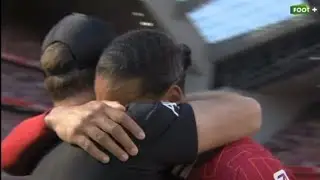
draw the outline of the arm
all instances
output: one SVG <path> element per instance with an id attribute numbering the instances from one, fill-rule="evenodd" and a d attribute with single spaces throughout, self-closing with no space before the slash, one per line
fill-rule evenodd
<path id="1" fill-rule="evenodd" d="M 72 107 L 56 107 L 48 112 L 25 120 L 15 127 L 1 143 L 1 168 L 9 174 L 17 176 L 29 175 L 42 157 L 59 142 L 58 136 L 63 140 L 67 142 L 80 145 L 90 153 L 95 148 L 92 148 L 93 143 L 85 143 L 79 138 L 85 134 L 87 129 L 81 129 L 81 127 L 90 127 L 89 121 L 95 125 L 97 125 L 94 120 L 100 120 L 101 124 L 117 127 L 121 114 L 123 107 L 119 107 L 118 103 L 111 102 L 105 103 L 93 101 L 93 102 L 78 106 Z M 135 146 L 128 136 L 123 130 L 122 128 L 116 128 L 116 130 L 112 133 L 117 142 L 122 142 L 130 149 Z M 96 132 L 89 131 L 93 136 L 91 137 L 99 142 L 103 141 L 102 146 L 111 151 L 118 148 L 109 146 L 115 141 L 113 139 L 106 140 L 105 135 L 109 137 L 106 132 L 101 135 Z M 131 119 L 122 120 L 121 125 L 125 127 L 130 131 L 141 137 L 141 128 Z M 93 156 L 98 157 L 102 157 L 98 160 L 104 160 L 105 153 L 93 151 Z M 116 154 L 120 159 L 121 155 L 124 151 L 119 148 Z M 110 119 L 106 118 L 107 115 L 116 117 L 112 123 Z M 117 109 L 122 109 L 117 111 L 108 111 L 111 107 Z M 54 131 L 53 131 L 47 127 L 51 127 Z M 59 122 L 58 125 L 53 122 Z M 68 121 L 64 120 L 68 117 Z"/>
<path id="2" fill-rule="evenodd" d="M 241 138 L 242 137 L 248 136 L 258 131 L 261 125 L 261 109 L 259 103 L 254 99 L 240 95 L 236 93 L 220 91 L 210 91 L 212 92 L 197 93 L 187 96 L 187 99 L 193 108 L 196 119 L 198 134 L 198 153 L 213 149 Z"/>
<path id="3" fill-rule="evenodd" d="M 45 113 L 37 116 L 27 119 L 22 122 L 12 130 L 9 134 L 1 143 L 1 168 L 6 172 L 13 175 L 28 175 L 32 170 L 35 165 L 39 160 L 43 154 L 42 152 L 46 152 L 46 149 L 50 146 L 50 142 L 54 143 L 57 139 L 54 133 L 46 128 L 44 121 Z"/>
<path id="4" fill-rule="evenodd" d="M 128 108 L 128 113 L 143 129 L 147 136 L 143 141 L 135 140 L 140 149 L 138 156 L 130 158 L 126 163 L 122 163 L 113 156 L 111 156 L 112 160 L 109 164 L 104 164 L 100 163 L 91 157 L 84 151 L 67 143 L 63 143 L 58 146 L 52 151 L 44 157 L 32 175 L 33 180 L 51 179 L 52 180 L 66 180 L 75 179 L 79 180 L 96 179 L 102 179 L 106 177 L 110 179 L 135 179 L 144 180 L 155 179 L 153 180 L 169 179 L 171 176 L 169 169 L 175 164 L 184 163 L 191 163 L 196 159 L 197 151 L 197 135 L 195 121 L 191 106 L 187 104 L 182 104 L 178 106 L 174 103 L 176 109 L 179 114 L 176 114 L 162 102 L 150 104 L 138 103 L 131 104 Z"/>
<path id="5" fill-rule="evenodd" d="M 109 157 L 97 148 L 94 143 L 89 140 L 91 139 L 97 142 L 119 158 L 120 159 L 127 160 L 120 157 L 128 157 L 121 148 L 109 144 L 114 144 L 114 140 L 110 139 L 109 133 L 118 142 L 132 155 L 136 155 L 137 151 L 130 153 L 130 149 L 136 149 L 136 147 L 121 127 L 122 126 L 134 134 L 137 138 L 143 132 L 130 118 L 124 119 L 122 110 L 115 111 L 111 108 L 118 108 L 112 104 L 93 101 L 83 105 L 72 107 L 58 107 L 53 109 L 46 117 L 46 121 L 51 128 L 55 131 L 62 140 L 79 146 L 86 150 L 89 154 L 103 162 L 108 161 Z M 250 98 L 244 97 L 234 93 L 219 91 L 212 91 L 210 92 L 193 94 L 188 96 L 187 100 L 194 100 L 189 102 L 194 109 L 197 123 L 199 147 L 198 147 L 199 153 L 212 149 L 254 133 L 258 130 L 261 124 L 260 106 L 256 101 Z M 97 127 L 105 131 L 93 131 L 92 126 Z M 63 121 L 67 116 L 69 121 Z M 116 132 L 112 129 L 117 127 Z M 113 128 L 103 128 L 108 126 Z M 114 118 L 110 117 L 113 113 Z M 105 116 L 109 114 L 109 118 Z"/>

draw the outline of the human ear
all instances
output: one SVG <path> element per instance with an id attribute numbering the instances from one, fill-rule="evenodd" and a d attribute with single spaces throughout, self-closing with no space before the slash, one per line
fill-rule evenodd
<path id="1" fill-rule="evenodd" d="M 172 85 L 168 90 L 165 95 L 160 99 L 164 101 L 175 102 L 181 102 L 183 99 L 183 93 L 182 89 L 178 86 L 176 85 Z"/>

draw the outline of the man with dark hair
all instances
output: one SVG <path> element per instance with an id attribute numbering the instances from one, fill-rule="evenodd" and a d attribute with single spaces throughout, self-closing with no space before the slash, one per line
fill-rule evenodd
<path id="1" fill-rule="evenodd" d="M 106 163 L 110 160 L 107 154 L 111 153 L 123 162 L 129 158 L 128 154 L 133 156 L 138 153 L 138 149 L 124 130 L 124 127 L 140 140 L 146 136 L 139 126 L 124 112 L 125 108 L 117 102 L 91 101 L 93 97 L 91 82 L 88 81 L 92 76 L 99 56 L 103 48 L 107 46 L 113 34 L 105 23 L 94 18 L 79 14 L 74 14 L 66 17 L 51 29 L 44 42 L 41 63 L 46 75 L 45 84 L 53 98 L 55 107 L 49 112 L 25 121 L 14 129 L 2 143 L 2 168 L 16 175 L 28 175 L 47 151 L 56 145 L 59 141 L 56 136 L 48 127 L 55 131 L 60 138 L 66 142 L 77 145 L 85 150 L 91 155 L 102 162 Z M 207 107 L 194 109 L 196 116 L 208 123 L 196 125 L 203 133 L 199 134 L 201 149 L 211 149 L 253 133 L 259 128 L 261 120 L 259 105 L 253 100 L 233 93 L 213 92 L 204 96 L 212 99 L 208 102 L 202 102 Z M 155 126 L 164 119 L 171 120 L 169 113 L 176 105 L 168 103 L 164 103 L 165 108 L 164 112 L 157 115 L 158 119 L 151 119 Z M 179 51 L 179 48 L 175 47 L 177 57 L 183 54 L 183 58 L 175 58 L 181 61 L 185 58 L 184 70 L 190 65 L 190 51 Z M 188 131 L 184 127 L 195 128 L 190 120 L 185 115 L 181 115 L 181 122 L 186 122 L 174 127 Z M 173 84 L 183 85 L 184 72 L 176 79 L 172 76 L 181 72 L 181 65 L 177 64 L 177 73 L 173 73 L 170 81 L 174 79 Z M 237 112 L 237 117 L 224 113 L 229 111 Z M 146 95 L 156 91 L 151 85 L 151 89 L 146 91 Z M 170 82 L 160 78 L 163 83 L 164 90 L 167 82 L 170 87 Z M 177 93 L 181 94 L 179 88 L 174 88 Z M 101 149 L 101 146 L 110 152 L 107 153 Z M 84 78 L 81 82 L 76 78 Z M 183 111 L 188 115 L 191 111 Z M 150 87 L 146 83 L 143 87 Z M 119 84 L 123 80 L 119 78 Z M 212 116 L 217 117 L 212 120 Z M 178 97 L 174 94 L 173 98 Z M 170 149 L 175 147 L 166 147 Z"/>
<path id="2" fill-rule="evenodd" d="M 171 171 L 175 165 L 194 163 L 198 154 L 212 149 L 212 119 L 216 118 L 222 121 L 227 120 L 231 114 L 239 114 L 240 109 L 233 107 L 240 105 L 243 101 L 234 94 L 223 96 L 223 92 L 215 94 L 216 99 L 201 100 L 192 102 L 176 104 L 176 103 L 185 101 L 183 91 L 179 85 L 180 83 L 184 84 L 184 77 L 189 59 L 184 51 L 176 45 L 166 34 L 152 30 L 140 30 L 129 32 L 115 39 L 103 53 L 97 66 L 95 85 L 96 99 L 101 101 L 106 100 L 116 101 L 127 107 L 127 113 L 146 131 L 146 138 L 142 141 L 134 140 L 140 150 L 139 154 L 124 163 L 114 159 L 108 164 L 103 164 L 96 161 L 82 150 L 66 143 L 61 143 L 43 158 L 32 175 L 32 180 L 44 179 L 53 180 L 63 180 L 76 179 L 80 180 L 108 178 L 114 180 L 141 179 L 172 179 Z M 261 118 L 260 110 L 256 102 L 247 98 L 247 103 L 243 104 L 249 109 L 242 109 L 241 111 L 247 110 L 246 115 L 240 118 Z M 209 117 L 203 114 L 209 112 L 216 117 Z M 226 98 L 232 101 L 226 103 Z M 229 130 L 233 130 L 232 124 Z"/>
<path id="3" fill-rule="evenodd" d="M 159 98 L 167 95 L 171 97 L 166 97 L 161 100 L 167 100 L 173 102 L 180 101 L 184 90 L 180 87 L 185 85 L 185 77 L 186 69 L 190 64 L 190 57 L 188 57 L 182 47 L 178 47 L 163 33 L 145 30 L 140 33 L 134 31 L 126 34 L 118 38 L 111 45 L 102 55 L 97 66 L 96 91 L 96 95 L 100 96 L 102 92 L 108 92 L 108 97 L 97 97 L 97 99 L 106 99 L 117 101 L 124 105 L 137 99 L 162 99 Z M 142 38 L 149 37 L 148 41 L 138 41 L 139 38 L 144 39 Z M 131 91 L 133 92 L 124 92 L 118 91 L 118 89 Z M 124 51 L 123 46 L 129 47 Z M 104 86 L 108 86 L 108 91 L 103 87 Z M 133 33 L 135 35 L 131 37 Z M 102 79 L 108 79 L 106 81 Z"/>
<path id="4" fill-rule="evenodd" d="M 45 86 L 52 98 L 55 107 L 66 107 L 80 105 L 95 99 L 93 86 L 95 74 L 95 70 L 99 57 L 103 50 L 115 36 L 115 32 L 109 24 L 97 18 L 78 13 L 74 13 L 65 17 L 54 26 L 46 36 L 43 42 L 42 48 L 41 65 L 45 75 Z M 58 140 L 56 135 L 46 128 L 45 120 L 46 114 L 42 114 L 23 122 L 18 126 L 3 140 L 1 145 L 2 161 L 2 168 L 9 173 L 17 175 L 27 175 L 32 171 L 36 164 L 47 151 L 55 145 Z M 94 157 L 101 158 L 98 154 L 93 154 Z M 134 127 L 134 121 L 130 124 Z M 65 121 L 65 116 L 61 122 Z M 136 128 L 141 130 L 137 125 Z"/>
<path id="5" fill-rule="evenodd" d="M 94 96 L 92 92 L 93 82 L 97 60 L 104 47 L 115 37 L 115 33 L 108 24 L 96 18 L 77 13 L 66 17 L 53 27 L 44 39 L 42 47 L 41 67 L 45 74 L 45 86 L 52 98 L 54 103 L 67 99 L 75 95 L 87 99 L 83 102 L 93 99 Z"/>
<path id="6" fill-rule="evenodd" d="M 70 50 L 69 46 L 61 42 L 54 42 L 46 47 L 41 58 L 41 66 L 45 74 L 45 78 L 44 83 L 45 87 L 51 96 L 54 103 L 57 103 L 68 98 L 75 96 L 79 97 L 84 98 L 84 102 L 87 102 L 87 99 L 93 99 L 92 89 L 94 76 L 94 66 L 92 67 L 89 66 L 82 69 L 75 68 L 72 64 L 73 62 L 74 60 L 72 52 Z M 69 70 L 68 64 L 70 64 L 70 68 Z M 91 61 L 95 61 L 94 59 Z"/>
<path id="7" fill-rule="evenodd" d="M 173 102 L 180 101 L 184 90 L 180 87 L 185 84 L 185 68 L 186 60 L 184 52 L 182 48 L 178 47 L 163 33 L 155 33 L 155 31 L 149 31 L 145 30 L 140 33 L 133 31 L 121 36 L 116 39 L 106 51 L 102 55 L 97 66 L 96 90 L 97 100 L 107 99 L 113 101 L 117 101 L 124 105 L 125 105 L 136 100 L 146 100 L 150 99 L 157 100 L 167 100 Z M 144 41 L 139 41 L 138 39 L 142 39 L 146 37 L 151 37 Z M 104 92 L 107 92 L 107 97 L 100 97 Z M 171 96 L 160 99 L 166 95 Z M 120 90 L 127 90 L 124 92 L 118 90 Z M 128 47 L 124 50 L 124 46 Z"/>

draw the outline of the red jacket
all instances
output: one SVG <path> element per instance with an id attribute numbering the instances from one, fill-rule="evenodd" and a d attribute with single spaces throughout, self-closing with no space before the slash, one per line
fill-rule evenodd
<path id="1" fill-rule="evenodd" d="M 43 155 L 55 145 L 58 141 L 58 137 L 50 130 L 46 128 L 46 125 L 44 120 L 45 114 L 42 114 L 37 116 L 27 119 L 22 122 L 12 130 L 9 134 L 1 143 L 1 168 L 11 174 L 16 175 L 26 175 L 30 174 L 36 165 Z"/>
<path id="2" fill-rule="evenodd" d="M 217 154 L 209 161 L 201 167 L 192 171 L 190 179 L 197 180 L 289 180 L 293 180 L 295 179 L 290 171 L 285 168 L 280 161 L 276 158 L 267 150 L 259 144 L 255 142 L 250 138 L 244 138 L 234 142 L 227 145 Z"/>

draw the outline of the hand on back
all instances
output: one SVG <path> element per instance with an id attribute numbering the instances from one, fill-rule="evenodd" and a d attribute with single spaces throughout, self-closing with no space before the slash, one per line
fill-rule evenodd
<path id="1" fill-rule="evenodd" d="M 52 109 L 45 119 L 48 126 L 55 131 L 60 138 L 64 141 L 78 146 L 85 150 L 92 156 L 102 162 L 106 163 L 110 160 L 109 156 L 98 147 L 99 145 L 103 148 L 107 150 L 119 159 L 125 161 L 129 158 L 128 154 L 135 155 L 138 153 L 138 149 L 129 136 L 124 130 L 124 128 L 134 135 L 137 139 L 142 139 L 146 136 L 143 131 L 135 122 L 135 121 L 128 116 L 125 111 L 125 107 L 114 101 L 93 101 L 79 106 L 61 107 L 57 107 Z"/>

